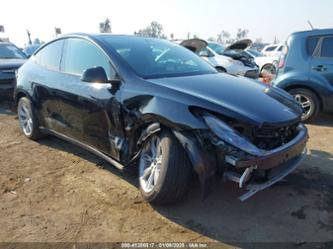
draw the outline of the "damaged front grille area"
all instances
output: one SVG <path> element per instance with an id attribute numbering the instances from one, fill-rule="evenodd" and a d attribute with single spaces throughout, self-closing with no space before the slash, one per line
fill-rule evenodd
<path id="1" fill-rule="evenodd" d="M 298 133 L 298 132 L 297 128 L 299 124 L 298 122 L 291 125 L 284 126 L 275 128 L 274 127 L 264 126 L 253 131 L 253 136 L 251 140 L 255 146 L 256 145 L 259 148 L 265 150 L 271 150 L 281 146 L 287 143 L 293 139 L 295 138 Z"/>

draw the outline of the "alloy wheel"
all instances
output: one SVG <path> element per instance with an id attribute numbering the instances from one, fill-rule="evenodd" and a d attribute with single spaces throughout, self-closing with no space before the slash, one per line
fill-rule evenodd
<path id="1" fill-rule="evenodd" d="M 158 181 L 160 174 L 163 156 L 160 138 L 155 135 L 151 137 L 150 141 L 147 142 L 142 151 L 141 154 L 139 166 L 139 179 L 142 190 L 147 193 L 152 191 L 156 185 Z"/>
<path id="2" fill-rule="evenodd" d="M 307 96 L 302 94 L 295 94 L 294 97 L 297 102 L 301 105 L 304 110 L 304 112 L 302 116 L 302 119 L 306 119 L 310 116 L 312 115 L 314 107 L 313 105 L 313 101 Z"/>
<path id="3" fill-rule="evenodd" d="M 22 130 L 26 136 L 30 136 L 32 134 L 33 130 L 33 123 L 31 111 L 27 103 L 26 103 L 22 101 L 19 102 L 18 111 L 18 117 L 20 126 Z"/>

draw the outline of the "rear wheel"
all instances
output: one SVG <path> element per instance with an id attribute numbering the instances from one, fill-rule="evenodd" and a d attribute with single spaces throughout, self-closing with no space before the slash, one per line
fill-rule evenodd
<path id="1" fill-rule="evenodd" d="M 175 202 L 181 200 L 187 192 L 189 186 L 189 182 L 191 174 L 191 167 L 185 151 L 171 132 L 167 131 L 160 132 L 162 133 L 152 135 L 145 144 L 140 155 L 139 170 L 139 177 L 140 189 L 143 196 L 148 202 L 159 204 L 163 204 Z"/>
<path id="2" fill-rule="evenodd" d="M 300 103 L 304 110 L 304 112 L 302 116 L 302 121 L 310 122 L 314 121 L 319 112 L 320 108 L 320 103 L 318 97 L 310 90 L 302 88 L 297 88 L 289 91 L 290 94 L 294 96 L 295 100 L 299 103 Z"/>
<path id="3" fill-rule="evenodd" d="M 41 134 L 39 129 L 37 120 L 35 116 L 34 110 L 30 100 L 26 97 L 23 97 L 19 99 L 17 110 L 18 117 L 19 123 L 21 130 L 25 136 L 33 140 L 36 140 L 41 137 Z"/>

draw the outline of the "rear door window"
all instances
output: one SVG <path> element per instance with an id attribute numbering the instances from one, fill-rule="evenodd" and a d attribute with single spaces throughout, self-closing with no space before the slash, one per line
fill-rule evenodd
<path id="1" fill-rule="evenodd" d="M 35 59 L 38 64 L 50 70 L 53 70 L 58 71 L 60 67 L 60 63 L 62 54 L 62 52 L 64 41 L 65 40 L 61 39 L 53 42 L 47 45 L 39 51 L 37 53 L 35 56 Z"/>
<path id="2" fill-rule="evenodd" d="M 328 57 L 333 58 L 333 37 L 326 37 L 328 38 L 324 38 L 321 45 L 321 57 Z"/>
<path id="3" fill-rule="evenodd" d="M 312 56 L 317 46 L 319 39 L 319 37 L 317 36 L 312 36 L 314 37 L 309 37 L 307 40 L 307 50 L 308 54 Z"/>

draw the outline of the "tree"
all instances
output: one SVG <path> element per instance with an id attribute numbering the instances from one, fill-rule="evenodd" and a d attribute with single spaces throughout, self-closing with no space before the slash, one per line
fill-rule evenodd
<path id="1" fill-rule="evenodd" d="M 105 18 L 107 19 L 103 22 L 99 23 L 99 29 L 101 33 L 112 33 L 111 22 L 109 18 Z"/>
<path id="2" fill-rule="evenodd" d="M 255 38 L 257 39 L 253 42 L 257 44 L 262 44 L 263 43 L 263 39 L 261 38 Z"/>
<path id="3" fill-rule="evenodd" d="M 223 30 L 217 35 L 217 42 L 222 43 L 230 43 L 231 38 L 231 34 L 227 31 Z"/>
<path id="4" fill-rule="evenodd" d="M 236 40 L 240 40 L 246 38 L 249 32 L 249 30 L 245 29 L 243 29 L 239 28 L 236 35 Z"/>
<path id="5" fill-rule="evenodd" d="M 37 44 L 42 44 L 42 43 L 39 38 L 35 38 L 33 42 L 33 44 L 39 45 Z"/>
<path id="6" fill-rule="evenodd" d="M 152 21 L 150 25 L 143 29 L 138 30 L 140 31 L 134 32 L 134 35 L 148 37 L 159 38 L 166 39 L 167 38 L 165 34 L 163 34 L 163 26 L 157 22 L 156 21 Z"/>

